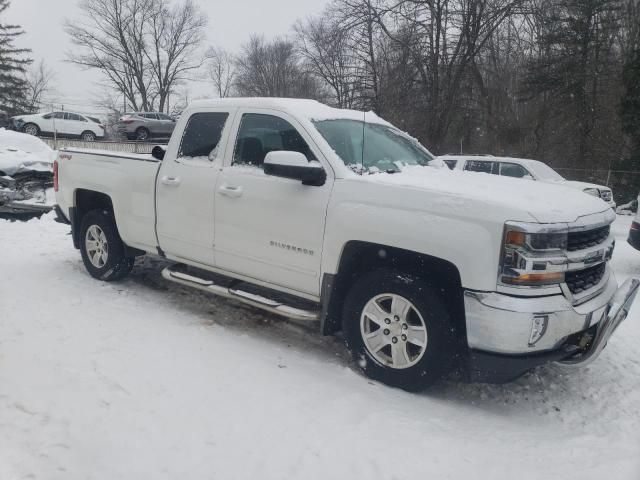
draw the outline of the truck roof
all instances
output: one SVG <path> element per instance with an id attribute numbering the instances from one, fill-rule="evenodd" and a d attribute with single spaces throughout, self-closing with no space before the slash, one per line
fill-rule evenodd
<path id="1" fill-rule="evenodd" d="M 324 104 L 315 100 L 304 99 L 269 97 L 242 97 L 240 98 L 232 98 L 201 100 L 195 101 L 190 104 L 190 109 L 227 107 L 228 108 L 257 108 L 272 109 L 288 113 L 295 117 L 304 117 L 312 121 L 317 121 L 333 119 L 349 119 L 361 121 L 365 118 L 365 122 L 391 125 L 371 111 L 367 112 L 355 110 L 335 108 Z"/>

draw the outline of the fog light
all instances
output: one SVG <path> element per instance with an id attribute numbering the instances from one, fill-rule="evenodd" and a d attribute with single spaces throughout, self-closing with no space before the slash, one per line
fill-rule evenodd
<path id="1" fill-rule="evenodd" d="M 545 333 L 547 328 L 548 322 L 548 315 L 541 315 L 539 316 L 533 316 L 530 337 L 528 345 L 529 347 L 533 347 L 542 337 Z"/>

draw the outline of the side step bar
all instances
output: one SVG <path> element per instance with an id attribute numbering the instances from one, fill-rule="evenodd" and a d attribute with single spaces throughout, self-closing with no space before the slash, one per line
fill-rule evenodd
<path id="1" fill-rule="evenodd" d="M 189 286 L 210 293 L 227 298 L 233 299 L 252 306 L 293 320 L 306 321 L 315 321 L 319 320 L 319 311 L 301 309 L 288 305 L 276 300 L 267 298 L 257 294 L 247 292 L 235 287 L 235 285 L 229 286 L 222 286 L 215 283 L 211 280 L 199 277 L 192 274 L 175 270 L 176 265 L 165 268 L 162 272 L 163 278 L 182 285 Z"/>

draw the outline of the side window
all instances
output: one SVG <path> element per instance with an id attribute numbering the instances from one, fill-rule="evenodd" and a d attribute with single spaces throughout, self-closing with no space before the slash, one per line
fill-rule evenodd
<path id="1" fill-rule="evenodd" d="M 446 164 L 449 169 L 454 170 L 456 166 L 457 162 L 457 160 L 444 160 L 445 165 Z"/>
<path id="2" fill-rule="evenodd" d="M 243 114 L 234 152 L 233 164 L 262 166 L 264 159 L 269 152 L 276 151 L 294 151 L 304 154 L 308 160 L 315 160 L 315 157 L 305 141 L 291 124 L 283 119 L 272 115 L 260 114 Z"/>
<path id="3" fill-rule="evenodd" d="M 65 119 L 65 113 L 63 112 L 56 112 L 53 114 L 53 118 L 63 120 L 61 119 Z"/>
<path id="4" fill-rule="evenodd" d="M 512 163 L 500 163 L 500 175 L 518 178 L 522 178 L 530 174 L 525 168 L 520 165 Z"/>
<path id="5" fill-rule="evenodd" d="M 211 155 L 218 147 L 226 121 L 229 113 L 217 112 L 194 113 L 190 118 L 184 132 L 180 148 L 178 153 L 178 157 L 207 157 L 214 158 L 215 154 Z"/>
<path id="6" fill-rule="evenodd" d="M 469 171 L 487 173 L 492 174 L 497 174 L 497 168 L 495 168 L 495 162 L 474 160 L 468 160 L 465 165 L 464 170 Z"/>

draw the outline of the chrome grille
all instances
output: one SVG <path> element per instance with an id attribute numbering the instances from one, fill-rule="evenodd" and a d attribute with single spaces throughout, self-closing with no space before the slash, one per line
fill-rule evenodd
<path id="1" fill-rule="evenodd" d="M 571 252 L 585 249 L 596 246 L 606 241 L 609 236 L 610 230 L 610 226 L 607 226 L 585 231 L 575 232 L 570 232 L 568 235 L 568 240 L 567 249 Z"/>
<path id="2" fill-rule="evenodd" d="M 606 263 L 602 263 L 600 264 L 583 270 L 572 272 L 567 272 L 565 278 L 566 283 L 570 291 L 575 295 L 585 291 L 599 284 L 605 274 L 606 268 Z"/>

